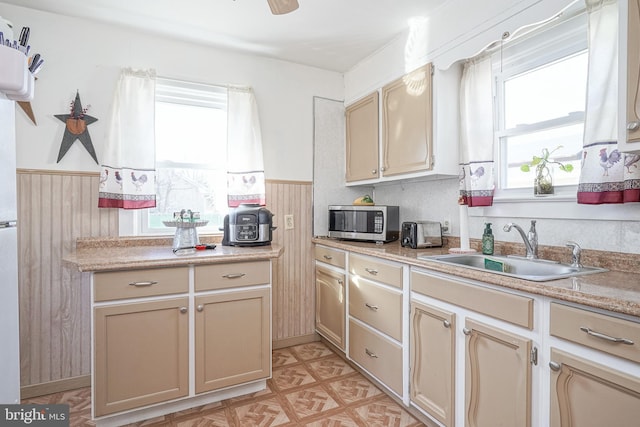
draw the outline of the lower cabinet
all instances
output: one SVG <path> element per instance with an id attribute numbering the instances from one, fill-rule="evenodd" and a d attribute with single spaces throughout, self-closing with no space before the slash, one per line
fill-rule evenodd
<path id="1" fill-rule="evenodd" d="M 423 410 L 427 412 L 446 427 L 453 427 L 455 418 L 455 339 L 456 317 L 454 313 L 413 301 L 411 305 L 410 338 L 410 364 L 411 368 L 410 389 L 411 401 Z"/>
<path id="2" fill-rule="evenodd" d="M 184 297 L 159 301 L 113 305 L 96 308 L 94 312 L 95 372 L 94 383 L 95 393 L 93 401 L 94 411 L 96 417 L 182 397 L 188 396 L 189 360 L 188 338 L 189 330 L 188 298 Z"/>
<path id="3" fill-rule="evenodd" d="M 472 426 L 531 426 L 531 395 L 532 389 L 530 356 L 532 344 L 531 340 L 467 318 L 463 332 L 466 337 L 465 368 L 465 425 Z"/>
<path id="4" fill-rule="evenodd" d="M 550 422 L 551 427 L 611 426 L 620 427 L 630 427 L 640 425 L 640 379 L 623 372 L 618 371 L 571 354 L 552 348 L 551 353 L 551 376 L 550 391 L 551 395 Z"/>
<path id="5" fill-rule="evenodd" d="M 333 270 L 318 264 L 315 269 L 316 303 L 316 311 L 315 315 L 316 323 L 316 329 L 326 338 L 343 351 L 345 350 L 345 273 Z"/>
<path id="6" fill-rule="evenodd" d="M 526 297 L 460 281 L 452 277 L 414 270 L 410 273 L 412 290 L 410 329 L 411 345 L 410 372 L 411 403 L 446 427 L 463 426 L 515 426 L 530 427 L 532 423 L 532 365 L 535 353 L 531 332 L 516 324 L 533 322 L 533 312 L 517 313 L 505 306 L 514 304 L 527 310 L 533 310 L 533 301 Z M 482 301 L 480 308 L 494 316 L 496 321 L 469 309 L 476 306 L 477 301 Z M 474 286 L 473 299 L 469 299 L 469 286 Z"/>
<path id="7" fill-rule="evenodd" d="M 195 298 L 196 309 L 195 320 L 195 392 L 200 393 L 263 378 L 270 377 L 271 350 L 270 327 L 270 296 L 269 289 L 258 289 L 199 296 Z"/>

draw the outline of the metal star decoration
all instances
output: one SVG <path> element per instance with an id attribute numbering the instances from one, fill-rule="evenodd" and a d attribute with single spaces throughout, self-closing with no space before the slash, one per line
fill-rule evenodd
<path id="1" fill-rule="evenodd" d="M 99 120 L 86 114 L 87 109 L 83 109 L 78 92 L 77 91 L 75 99 L 71 105 L 71 114 L 53 115 L 66 124 L 65 132 L 61 144 L 58 156 L 57 163 L 62 159 L 76 139 L 79 139 L 85 148 L 89 153 L 97 164 L 99 164 L 90 136 L 88 132 L 87 126 Z"/>

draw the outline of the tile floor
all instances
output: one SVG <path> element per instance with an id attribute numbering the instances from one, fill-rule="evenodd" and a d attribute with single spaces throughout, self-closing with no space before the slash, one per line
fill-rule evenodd
<path id="1" fill-rule="evenodd" d="M 238 426 L 312 426 L 411 427 L 423 425 L 321 342 L 315 342 L 272 351 L 273 375 L 267 382 L 267 389 L 257 393 L 247 395 L 137 423 L 130 426 L 172 426 L 181 427 Z M 70 426 L 93 426 L 91 419 L 91 397 L 89 387 L 25 400 L 22 403 L 66 403 L 70 405 Z"/>

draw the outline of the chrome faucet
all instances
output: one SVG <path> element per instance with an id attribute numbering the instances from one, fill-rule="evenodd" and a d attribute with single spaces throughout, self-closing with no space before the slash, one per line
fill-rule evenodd
<path id="1" fill-rule="evenodd" d="M 536 220 L 531 220 L 531 226 L 529 231 L 526 235 L 523 229 L 517 224 L 513 223 L 509 223 L 505 225 L 503 229 L 505 232 L 509 232 L 513 227 L 517 230 L 522 238 L 526 248 L 526 258 L 531 259 L 538 259 L 538 238 L 536 228 L 535 229 Z"/>
<path id="2" fill-rule="evenodd" d="M 582 267 L 581 262 L 581 248 L 576 242 L 572 241 L 568 241 L 565 246 L 572 248 L 572 262 L 571 266 L 575 268 L 580 268 Z"/>

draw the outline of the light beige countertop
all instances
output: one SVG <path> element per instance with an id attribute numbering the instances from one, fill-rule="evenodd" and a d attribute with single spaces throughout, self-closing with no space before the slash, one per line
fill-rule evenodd
<path id="1" fill-rule="evenodd" d="M 446 265 L 433 261 L 417 259 L 418 255 L 439 255 L 448 253 L 448 248 L 412 249 L 402 247 L 398 241 L 380 245 L 373 243 L 343 241 L 321 237 L 311 239 L 314 243 L 365 255 L 369 255 L 456 276 L 503 287 L 629 315 L 640 317 L 640 256 L 633 254 L 610 253 L 595 251 L 583 251 L 583 264 L 593 266 L 606 268 L 610 271 L 563 279 L 541 282 L 523 280 L 493 273 Z M 567 254 L 571 254 L 568 248 L 545 247 L 540 249 L 540 258 L 568 262 L 568 259 L 561 259 Z M 504 243 L 495 247 L 504 255 L 524 253 L 524 245 Z"/>
<path id="2" fill-rule="evenodd" d="M 174 254 L 172 248 L 172 240 L 165 238 L 89 238 L 77 240 L 75 251 L 64 257 L 63 261 L 68 265 L 74 266 L 82 272 L 91 272 L 162 267 L 168 267 L 261 260 L 279 257 L 283 251 L 282 246 L 273 244 L 265 246 L 247 247 L 223 246 L 218 242 L 216 248 L 212 250 L 200 250 L 192 253 Z"/>

